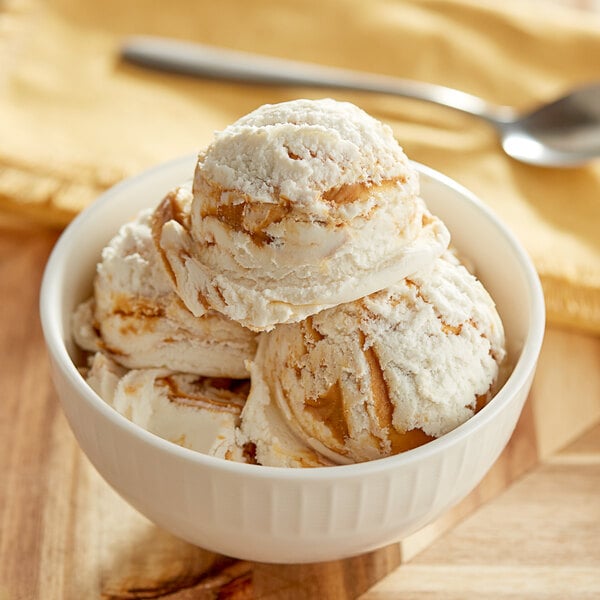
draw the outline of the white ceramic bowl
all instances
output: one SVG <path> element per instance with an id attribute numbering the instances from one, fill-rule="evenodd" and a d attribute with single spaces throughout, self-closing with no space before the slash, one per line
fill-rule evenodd
<path id="1" fill-rule="evenodd" d="M 81 447 L 106 481 L 127 501 L 156 524 L 201 547 L 244 559 L 271 562 L 309 562 L 337 559 L 369 551 L 400 539 L 429 523 L 472 491 L 493 464 L 511 436 L 531 384 L 544 332 L 544 304 L 539 280 L 527 255 L 512 234 L 477 198 L 453 181 L 428 168 L 416 164 L 421 174 L 423 196 L 431 210 L 445 221 L 460 252 L 472 261 L 478 274 L 496 302 L 505 326 L 510 361 L 515 365 L 509 379 L 491 403 L 463 425 L 444 436 L 412 451 L 368 463 L 313 469 L 285 469 L 233 463 L 179 447 L 137 427 L 101 400 L 84 381 L 74 363 L 78 355 L 70 336 L 70 316 L 76 305 L 90 294 L 92 279 L 101 249 L 121 225 L 143 207 L 154 206 L 171 187 L 192 177 L 195 157 L 185 157 L 145 172 L 112 188 L 74 220 L 56 244 L 46 268 L 41 291 L 41 320 L 52 365 L 54 382 L 66 414 Z"/>

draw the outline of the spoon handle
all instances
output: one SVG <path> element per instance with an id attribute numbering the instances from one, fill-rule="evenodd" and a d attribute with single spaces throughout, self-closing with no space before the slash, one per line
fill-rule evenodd
<path id="1" fill-rule="evenodd" d="M 151 68 L 204 77 L 255 83 L 291 86 L 305 86 L 373 92 L 417 99 L 449 107 L 482 118 L 496 126 L 509 122 L 516 116 L 513 109 L 488 103 L 480 98 L 458 90 L 434 84 L 289 60 L 253 54 L 164 38 L 144 36 L 135 36 L 127 39 L 121 50 L 121 56 L 129 62 Z"/>

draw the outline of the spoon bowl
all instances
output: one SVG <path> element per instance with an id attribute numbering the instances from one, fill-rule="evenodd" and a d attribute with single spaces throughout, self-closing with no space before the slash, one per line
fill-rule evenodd
<path id="1" fill-rule="evenodd" d="M 373 92 L 413 98 L 445 106 L 484 119 L 498 131 L 503 151 L 516 160 L 533 165 L 553 167 L 570 167 L 577 166 L 600 156 L 600 81 L 578 89 L 523 116 L 510 107 L 494 105 L 465 92 L 433 84 L 264 56 L 162 38 L 141 36 L 129 38 L 120 52 L 124 60 L 145 67 L 195 76 L 264 84 L 305 86 Z"/>
<path id="2" fill-rule="evenodd" d="M 497 122 L 503 149 L 509 156 L 526 163 L 543 166 L 577 166 L 600 156 L 600 84 L 594 84 L 577 89 L 562 97 L 533 111 L 505 123 Z"/>

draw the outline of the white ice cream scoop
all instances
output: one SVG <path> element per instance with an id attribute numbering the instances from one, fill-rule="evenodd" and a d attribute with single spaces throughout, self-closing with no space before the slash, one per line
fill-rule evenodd
<path id="1" fill-rule="evenodd" d="M 392 130 L 352 104 L 326 100 L 299 100 L 261 107 L 220 132 L 197 162 L 190 213 L 177 215 L 165 204 L 156 212 L 163 215 L 157 239 L 175 280 L 177 292 L 191 312 L 199 316 L 210 307 L 254 330 L 269 330 L 279 323 L 294 322 L 327 308 L 373 293 L 428 264 L 446 249 L 450 235 L 441 220 L 429 213 L 419 194 L 418 174 L 394 138 Z"/>
<path id="2" fill-rule="evenodd" d="M 262 406 L 263 415 L 279 409 L 281 421 L 287 423 L 293 437 L 335 463 L 361 462 L 395 454 L 417 447 L 454 429 L 467 420 L 491 398 L 498 382 L 499 366 L 505 355 L 503 326 L 492 300 L 480 282 L 455 260 L 439 257 L 433 265 L 386 289 L 359 300 L 324 311 L 299 323 L 283 325 L 262 336 L 252 372 L 253 384 L 244 413 L 256 419 L 255 405 Z M 256 424 L 247 425 L 242 416 L 242 429 L 252 435 L 258 432 L 260 442 L 265 438 Z M 289 460 L 285 453 L 279 452 L 283 464 Z M 278 458 L 270 452 L 267 457 L 272 461 Z"/>
<path id="3" fill-rule="evenodd" d="M 93 297 L 78 306 L 73 317 L 73 332 L 78 345 L 88 351 L 103 351 L 118 363 L 128 368 L 167 368 L 205 376 L 243 378 L 248 376 L 244 361 L 253 356 L 255 351 L 255 334 L 212 310 L 198 316 L 193 316 L 177 296 L 154 244 L 151 229 L 152 210 L 141 211 L 132 221 L 123 225 L 103 250 L 101 259 L 97 266 Z M 167 195 L 183 202 L 190 192 L 183 187 Z"/>
<path id="4" fill-rule="evenodd" d="M 248 388 L 248 382 L 216 378 L 206 378 L 186 373 L 175 372 L 167 369 L 125 369 L 101 353 L 96 353 L 92 358 L 86 378 L 91 387 L 109 404 L 130 420 L 153 434 L 187 448 L 210 455 L 240 462 L 246 461 L 244 448 L 235 441 L 235 430 L 246 399 Z"/>

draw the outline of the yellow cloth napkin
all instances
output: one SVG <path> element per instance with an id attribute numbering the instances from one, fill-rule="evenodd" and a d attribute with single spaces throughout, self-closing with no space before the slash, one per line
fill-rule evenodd
<path id="1" fill-rule="evenodd" d="M 531 254 L 544 285 L 549 320 L 600 333 L 600 161 L 579 169 L 555 170 L 523 165 L 503 156 L 493 129 L 474 118 L 420 102 L 376 95 L 216 82 L 148 71 L 119 62 L 118 43 L 125 34 L 157 34 L 278 56 L 434 82 L 465 90 L 499 104 L 526 108 L 556 96 L 574 85 L 600 79 L 600 17 L 554 7 L 538 1 L 479 2 L 474 0 L 315 0 L 293 1 L 276 0 L 204 2 L 181 0 L 159 3 L 148 0 L 49 0 L 43 4 L 22 0 L 6 0 L 0 8 L 0 208 L 31 215 L 50 224 L 62 225 L 106 187 L 153 164 L 197 150 L 208 143 L 214 132 L 260 104 L 302 97 L 332 97 L 351 101 L 390 124 L 408 155 L 451 176 L 474 191 L 511 226 Z"/>

